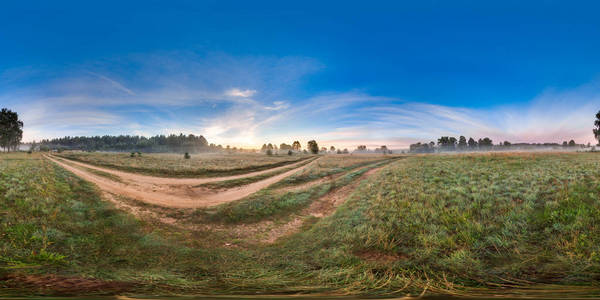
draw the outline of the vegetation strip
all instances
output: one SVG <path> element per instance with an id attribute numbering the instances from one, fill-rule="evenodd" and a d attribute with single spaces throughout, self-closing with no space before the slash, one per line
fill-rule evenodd
<path id="1" fill-rule="evenodd" d="M 279 193 L 270 188 L 264 189 L 244 199 L 237 201 L 225 204 L 209 209 L 198 209 L 195 215 L 200 217 L 196 222 L 200 220 L 207 220 L 212 222 L 238 223 L 243 222 L 247 223 L 260 221 L 275 216 L 279 216 L 289 214 L 308 205 L 314 200 L 339 187 L 347 184 L 357 177 L 371 169 L 378 167 L 390 161 L 384 161 L 375 163 L 357 171 L 351 172 L 333 181 L 318 185 L 302 191 Z"/>
<path id="2" fill-rule="evenodd" d="M 399 157 L 394 157 L 390 158 L 385 158 L 373 161 L 362 161 L 348 166 L 331 168 L 321 171 L 316 174 L 305 174 L 303 173 L 292 176 L 282 180 L 272 186 L 272 188 L 280 188 L 291 187 L 317 180 L 326 177 L 346 172 L 365 166 L 378 162 L 382 162 L 396 159 Z M 306 172 L 311 170 L 307 170 Z"/>
<path id="3" fill-rule="evenodd" d="M 286 172 L 297 168 L 305 165 L 315 160 L 316 158 L 311 159 L 307 159 L 301 164 L 268 173 L 261 174 L 256 176 L 239 178 L 238 179 L 226 180 L 223 181 L 206 183 L 195 186 L 196 187 L 203 187 L 211 189 L 226 189 L 249 184 L 263 180 Z"/>

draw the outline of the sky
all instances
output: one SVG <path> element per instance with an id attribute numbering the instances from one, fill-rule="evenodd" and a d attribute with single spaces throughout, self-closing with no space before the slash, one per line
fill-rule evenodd
<path id="1" fill-rule="evenodd" d="M 579 143 L 593 142 L 593 119 L 600 106 L 600 1 L 173 1 L 5 1 L 0 6 L 0 106 L 17 111 L 24 122 L 24 142 L 63 136 L 119 134 L 146 135 L 178 133 L 204 135 L 211 143 L 249 148 L 268 143 L 317 140 L 321 145 L 352 148 L 360 144 L 376 147 L 404 148 L 417 141 L 428 142 L 443 136 L 491 137 L 495 142 L 559 142 L 572 139 Z"/>

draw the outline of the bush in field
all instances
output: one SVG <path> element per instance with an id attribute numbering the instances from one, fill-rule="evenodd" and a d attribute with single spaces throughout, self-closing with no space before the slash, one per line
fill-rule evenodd
<path id="1" fill-rule="evenodd" d="M 272 156 L 273 155 L 273 151 L 271 149 L 267 149 L 266 153 L 268 156 Z"/>
<path id="2" fill-rule="evenodd" d="M 185 152 L 184 157 L 184 159 L 190 159 L 191 157 L 188 152 Z"/>
<path id="3" fill-rule="evenodd" d="M 131 152 L 130 157 L 135 157 L 135 152 Z"/>
<path id="4" fill-rule="evenodd" d="M 138 157 L 141 157 L 142 155 L 142 153 L 138 151 L 137 153 Z"/>
<path id="5" fill-rule="evenodd" d="M 293 153 L 292 150 L 288 150 L 287 154 L 290 156 L 294 154 Z"/>

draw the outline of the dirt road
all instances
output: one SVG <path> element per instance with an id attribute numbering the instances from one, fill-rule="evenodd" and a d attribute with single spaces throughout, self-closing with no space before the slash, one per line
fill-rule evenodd
<path id="1" fill-rule="evenodd" d="M 142 182 L 150 184 L 165 185 L 188 185 L 192 186 L 207 183 L 223 181 L 255 176 L 288 168 L 298 166 L 306 162 L 308 160 L 304 160 L 295 163 L 260 171 L 230 176 L 202 178 L 178 178 L 158 177 L 138 174 L 106 168 L 101 167 L 64 158 L 52 156 L 52 158 L 66 161 L 72 164 L 81 166 L 115 175 L 125 180 L 137 182 Z"/>
<path id="2" fill-rule="evenodd" d="M 230 189 L 216 193 L 201 187 L 194 187 L 195 184 L 199 184 L 200 180 L 213 180 L 217 178 L 195 179 L 161 178 L 134 174 L 96 167 L 82 163 L 69 161 L 65 162 L 49 156 L 44 157 L 80 177 L 95 184 L 102 190 L 147 203 L 166 207 L 181 208 L 190 208 L 209 207 L 241 199 L 306 168 L 316 160 L 310 163 L 275 176 L 243 186 Z M 126 181 L 118 182 L 95 174 L 72 165 L 98 170 L 118 176 Z M 280 169 L 280 167 L 274 169 L 237 176 L 221 177 L 221 180 L 227 180 L 249 176 L 257 175 Z M 302 163 L 300 162 L 284 167 L 289 167 Z M 186 185 L 181 181 L 190 182 Z M 143 181 L 149 179 L 151 183 Z"/>

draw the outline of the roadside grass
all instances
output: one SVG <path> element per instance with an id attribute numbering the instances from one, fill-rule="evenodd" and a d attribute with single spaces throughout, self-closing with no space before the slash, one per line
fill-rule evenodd
<path id="1" fill-rule="evenodd" d="M 97 166 L 146 175 L 166 177 L 212 177 L 236 175 L 265 170 L 290 164 L 314 157 L 310 155 L 298 154 L 292 156 L 286 155 L 275 155 L 269 156 L 257 153 L 213 154 L 206 153 L 193 155 L 190 159 L 184 159 L 183 155 L 175 154 L 146 154 L 141 157 L 131 157 L 126 153 L 108 153 L 64 152 L 54 154 L 57 156 Z"/>
<path id="2" fill-rule="evenodd" d="M 315 160 L 315 158 L 311 159 L 307 159 L 302 163 L 293 167 L 286 168 L 279 170 L 262 174 L 260 175 L 250 177 L 246 177 L 235 179 L 216 182 L 207 183 L 198 185 L 195 187 L 203 187 L 211 189 L 226 189 L 246 185 L 266 179 L 289 171 L 303 166 Z"/>

